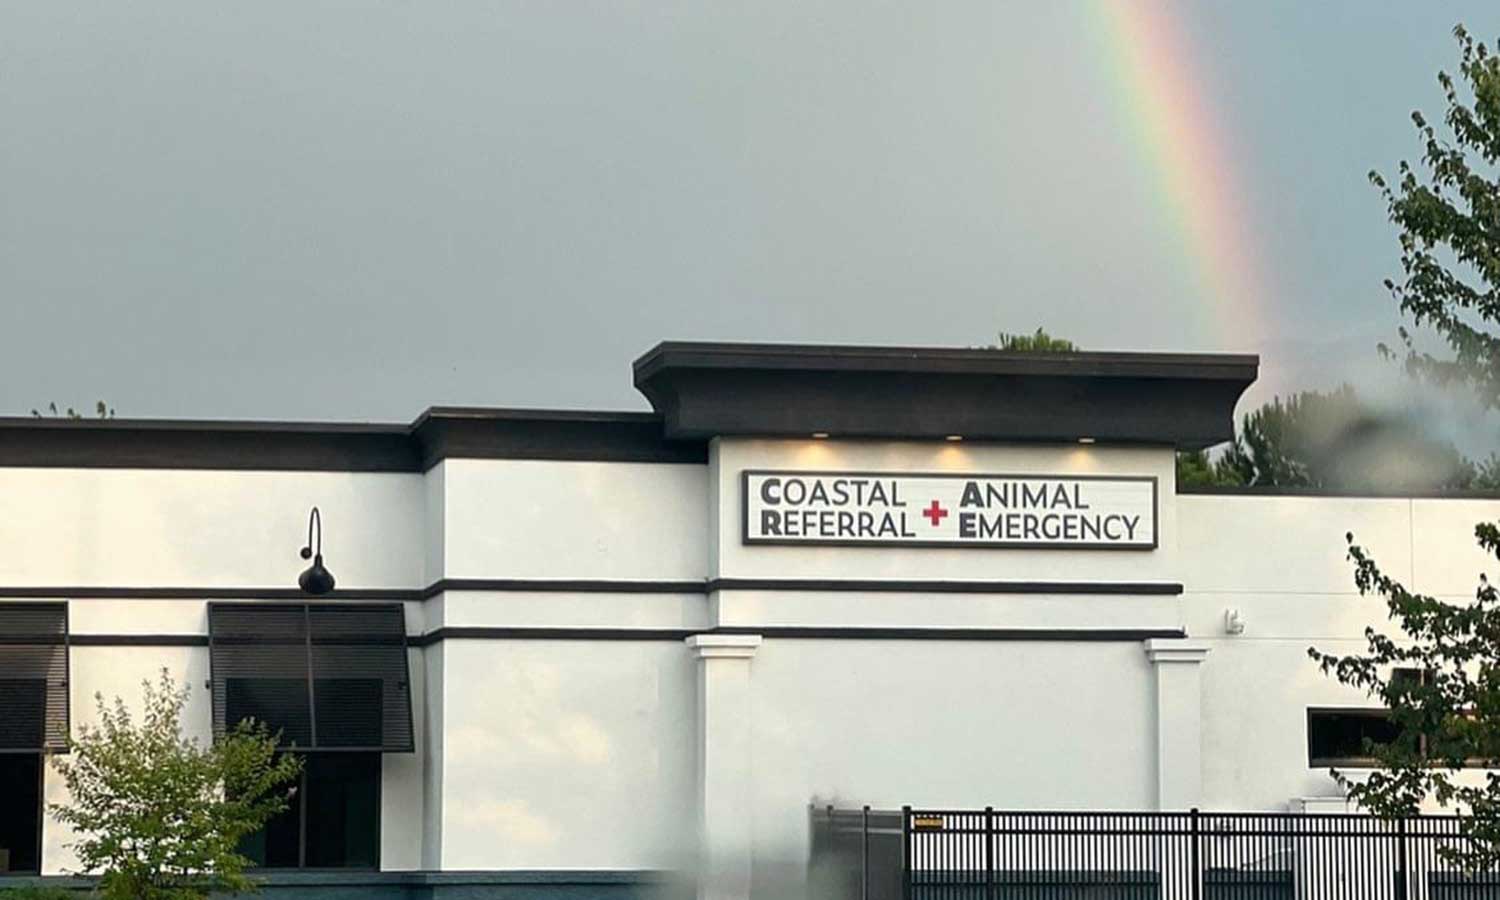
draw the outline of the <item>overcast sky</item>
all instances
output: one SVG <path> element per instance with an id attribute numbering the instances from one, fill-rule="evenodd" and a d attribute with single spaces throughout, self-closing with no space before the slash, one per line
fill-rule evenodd
<path id="1" fill-rule="evenodd" d="M 1089 348 L 1260 352 L 1264 392 L 1371 376 L 1376 341 L 1392 338 L 1399 319 L 1379 283 L 1398 267 L 1393 233 L 1365 173 L 1416 153 L 1409 110 L 1441 111 L 1435 72 L 1454 63 L 1453 23 L 1500 35 L 1500 4 L 1294 1 L 1158 3 L 1185 42 L 1176 71 L 1205 105 L 1190 117 L 1228 149 L 1213 175 L 1239 194 L 1244 239 L 1231 250 L 1260 276 L 1261 300 L 1226 299 L 1196 276 L 1202 248 L 1158 195 L 1191 180 L 1166 171 L 1140 137 L 1144 101 L 1119 63 L 1099 0 L 1084 2 L 474 2 L 0 2 L 0 415 L 105 397 L 125 416 L 408 421 L 429 404 L 642 409 L 629 363 L 662 338 L 971 346 L 1040 324 Z"/>

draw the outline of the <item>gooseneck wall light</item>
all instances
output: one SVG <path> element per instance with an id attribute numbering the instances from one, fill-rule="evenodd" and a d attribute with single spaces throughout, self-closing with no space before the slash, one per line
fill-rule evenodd
<path id="1" fill-rule="evenodd" d="M 309 520 L 307 545 L 299 552 L 303 559 L 312 559 L 312 564 L 298 577 L 298 584 L 302 591 L 310 595 L 318 596 L 330 593 L 334 589 L 335 579 L 332 573 L 325 567 L 321 550 L 322 527 L 320 511 L 317 507 L 312 507 Z M 316 545 L 314 541 L 314 530 L 316 526 Z"/>

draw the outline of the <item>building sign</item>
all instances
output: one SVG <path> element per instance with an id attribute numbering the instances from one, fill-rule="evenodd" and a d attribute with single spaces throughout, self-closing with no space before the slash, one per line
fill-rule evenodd
<path id="1" fill-rule="evenodd" d="M 744 471 L 743 476 L 744 504 L 743 540 L 747 544 L 814 544 L 1115 549 L 1153 549 L 1157 544 L 1157 482 L 1154 477 L 1128 476 L 903 474 L 856 472 Z"/>

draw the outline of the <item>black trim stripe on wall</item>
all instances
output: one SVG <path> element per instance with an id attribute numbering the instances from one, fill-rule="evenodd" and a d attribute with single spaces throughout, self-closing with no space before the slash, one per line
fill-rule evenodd
<path id="1" fill-rule="evenodd" d="M 0 586 L 0 598 L 138 599 L 180 600 L 232 600 L 243 599 L 264 600 L 309 601 L 308 595 L 297 588 L 214 587 L 124 587 L 102 586 Z M 341 589 L 317 600 L 407 601 L 419 601 L 425 598 L 421 590 L 399 589 Z"/>
<path id="2" fill-rule="evenodd" d="M 1003 641 L 1074 642 L 1137 642 L 1149 639 L 1184 639 L 1187 633 L 1178 629 L 1035 629 L 769 626 L 763 628 L 745 627 L 725 627 L 705 629 L 602 628 L 566 627 L 458 627 L 442 627 L 422 634 L 407 636 L 408 647 L 422 648 L 448 640 L 513 640 L 658 641 L 681 642 L 692 636 L 704 634 L 754 634 L 770 639 Z M 71 643 L 76 646 L 105 647 L 208 647 L 208 635 L 124 635 L 90 634 L 72 636 Z"/>
<path id="3" fill-rule="evenodd" d="M 595 641 L 652 640 L 679 641 L 701 634 L 750 634 L 772 639 L 879 640 L 1009 641 L 1078 642 L 1134 642 L 1157 638 L 1186 638 L 1185 631 L 1174 629 L 1029 629 L 948 628 L 767 626 L 763 627 L 724 627 L 705 629 L 612 629 L 501 627 L 444 627 L 427 633 L 411 642 L 419 647 L 446 640 L 584 640 Z"/>
<path id="4" fill-rule="evenodd" d="M 1007 594 L 1166 595 L 1180 595 L 1185 587 L 1180 583 L 1158 582 L 1092 582 L 1014 581 L 905 580 L 807 579 L 768 579 L 720 578 L 707 581 L 706 588 L 709 592 L 733 590 L 757 591 L 950 593 Z"/>
<path id="5" fill-rule="evenodd" d="M 433 583 L 420 592 L 425 599 L 447 592 L 479 592 L 590 593 L 657 594 L 705 594 L 705 581 L 699 580 L 563 579 L 480 579 L 446 578 Z"/>
<path id="6" fill-rule="evenodd" d="M 1185 586 L 1172 582 L 1103 582 L 799 579 L 763 579 L 721 578 L 705 580 L 442 579 L 422 589 L 339 589 L 319 600 L 418 602 L 446 592 L 668 594 L 702 594 L 723 591 L 904 593 L 1129 595 L 1154 596 L 1182 594 Z M 308 596 L 296 588 L 216 587 L 0 586 L 0 599 L 146 599 L 308 601 Z"/>
<path id="7" fill-rule="evenodd" d="M 208 635 L 186 634 L 81 634 L 72 636 L 71 643 L 76 646 L 123 647 L 130 646 L 153 647 L 208 647 L 210 642 Z"/>

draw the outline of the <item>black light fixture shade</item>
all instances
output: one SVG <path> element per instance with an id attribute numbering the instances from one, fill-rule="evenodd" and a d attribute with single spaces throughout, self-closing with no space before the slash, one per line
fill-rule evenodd
<path id="1" fill-rule="evenodd" d="M 303 559 L 312 559 L 312 564 L 298 577 L 298 586 L 304 592 L 313 596 L 320 596 L 332 592 L 335 586 L 335 577 L 324 565 L 321 550 L 322 524 L 319 510 L 315 505 L 310 513 L 307 545 L 299 552 Z M 316 544 L 314 544 L 314 526 L 316 526 Z"/>

